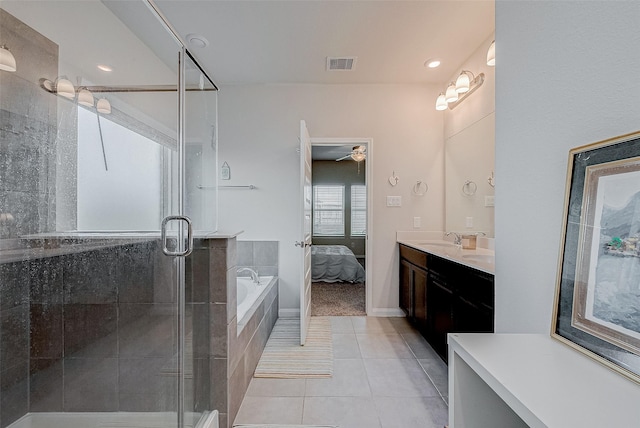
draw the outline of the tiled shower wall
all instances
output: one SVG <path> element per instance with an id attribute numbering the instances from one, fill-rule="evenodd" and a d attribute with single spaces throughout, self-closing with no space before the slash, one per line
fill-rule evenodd
<path id="1" fill-rule="evenodd" d="M 5 427 L 27 412 L 126 411 L 159 411 L 175 409 L 175 291 L 171 281 L 172 261 L 159 253 L 157 242 L 141 242 L 30 260 L 0 264 L 0 385 L 0 426 Z M 192 386 L 191 397 L 196 398 Z"/>
<path id="2" fill-rule="evenodd" d="M 40 83 L 45 78 L 55 83 L 58 71 L 58 46 L 0 8 L 0 40 L 10 48 L 17 62 L 17 72 L 0 72 L 0 85 L 2 89 L 0 100 L 0 240 L 0 247 L 9 245 L 8 239 L 31 234 L 55 230 L 58 210 L 73 213 L 72 218 L 64 219 L 65 215 L 60 216 L 60 221 L 75 226 L 75 212 L 64 207 L 75 202 L 75 156 L 63 156 L 66 149 L 75 154 L 75 146 L 77 139 L 77 117 L 73 103 L 60 99 L 41 88 Z M 64 168 L 57 168 L 58 159 Z"/>

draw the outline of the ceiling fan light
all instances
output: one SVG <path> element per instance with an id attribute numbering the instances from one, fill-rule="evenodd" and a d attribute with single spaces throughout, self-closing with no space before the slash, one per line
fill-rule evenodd
<path id="1" fill-rule="evenodd" d="M 488 50 L 487 55 L 487 65 L 490 66 L 495 66 L 495 39 L 491 44 Z"/>
<path id="2" fill-rule="evenodd" d="M 446 110 L 448 106 L 447 102 L 443 93 L 440 93 L 436 101 L 436 110 L 441 111 Z"/>
<path id="3" fill-rule="evenodd" d="M 464 71 L 462 71 L 456 80 L 455 89 L 457 93 L 464 93 L 469 91 L 470 89 L 470 79 L 468 74 Z"/>
<path id="4" fill-rule="evenodd" d="M 56 85 L 56 91 L 58 95 L 71 99 L 75 98 L 75 89 L 72 83 L 68 80 L 64 78 L 60 78 Z"/>
<path id="5" fill-rule="evenodd" d="M 78 103 L 85 106 L 89 107 L 93 107 L 94 105 L 94 99 L 93 95 L 90 91 L 85 88 L 86 89 L 81 89 L 78 94 Z"/>
<path id="6" fill-rule="evenodd" d="M 0 45 L 0 70 L 11 72 L 15 72 L 17 68 L 16 67 L 16 62 L 15 58 L 5 45 Z"/>
<path id="7" fill-rule="evenodd" d="M 104 114 L 110 114 L 111 112 L 111 106 L 109 101 L 105 98 L 102 98 L 97 101 L 96 107 L 98 112 Z"/>
<path id="8" fill-rule="evenodd" d="M 454 83 L 449 83 L 451 84 L 446 88 L 445 98 L 448 103 L 454 102 L 458 100 L 458 92 L 456 92 L 456 87 Z"/>

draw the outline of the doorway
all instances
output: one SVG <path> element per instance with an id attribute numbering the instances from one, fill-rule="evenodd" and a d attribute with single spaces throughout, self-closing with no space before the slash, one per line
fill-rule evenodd
<path id="1" fill-rule="evenodd" d="M 371 190 L 370 168 L 371 162 L 371 139 L 340 138 L 324 139 L 312 139 L 312 272 L 311 305 L 312 316 L 365 316 L 370 307 L 370 282 L 368 266 L 372 266 L 371 259 L 369 226 L 371 222 L 370 196 Z"/>

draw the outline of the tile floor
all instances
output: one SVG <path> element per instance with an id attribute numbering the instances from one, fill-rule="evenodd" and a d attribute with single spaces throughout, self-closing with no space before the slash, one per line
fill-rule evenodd
<path id="1" fill-rule="evenodd" d="M 347 317 L 330 317 L 332 325 L 334 362 L 333 377 L 328 379 L 252 379 L 236 419 L 235 424 L 330 424 L 345 428 L 441 428 L 447 424 L 448 414 L 447 367 L 420 334 L 403 318 Z"/>

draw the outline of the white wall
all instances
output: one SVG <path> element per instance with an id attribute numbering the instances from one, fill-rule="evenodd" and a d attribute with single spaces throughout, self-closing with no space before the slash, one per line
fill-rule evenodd
<path id="1" fill-rule="evenodd" d="M 496 90 L 496 332 L 548 333 L 551 321 L 562 219 L 568 152 L 571 148 L 638 130 L 640 126 L 640 80 L 637 75 L 640 68 L 640 1 L 571 2 L 558 1 L 534 2 L 497 1 L 496 6 L 496 45 L 497 49 Z"/>
<path id="2" fill-rule="evenodd" d="M 422 230 L 443 230 L 443 116 L 433 108 L 440 87 L 423 85 L 251 85 L 222 87 L 219 96 L 219 163 L 229 162 L 232 180 L 219 184 L 238 185 L 254 184 L 260 188 L 254 191 L 225 189 L 220 190 L 219 226 L 221 230 L 245 230 L 238 240 L 252 240 L 267 239 L 280 241 L 280 309 L 299 309 L 298 248 L 293 245 L 299 238 L 299 156 L 297 152 L 299 121 L 305 119 L 312 137 L 361 137 L 373 139 L 372 154 L 368 160 L 373 170 L 373 222 L 370 229 L 373 236 L 373 284 L 368 284 L 372 293 L 372 316 L 398 312 L 398 268 L 396 230 L 413 230 L 413 216 L 422 216 Z M 429 192 L 423 197 L 412 195 L 411 188 L 419 180 L 429 183 Z M 401 195 L 403 205 L 399 208 L 386 208 L 386 195 Z M 391 187 L 387 180 L 394 170 L 401 180 L 396 187 Z"/>

